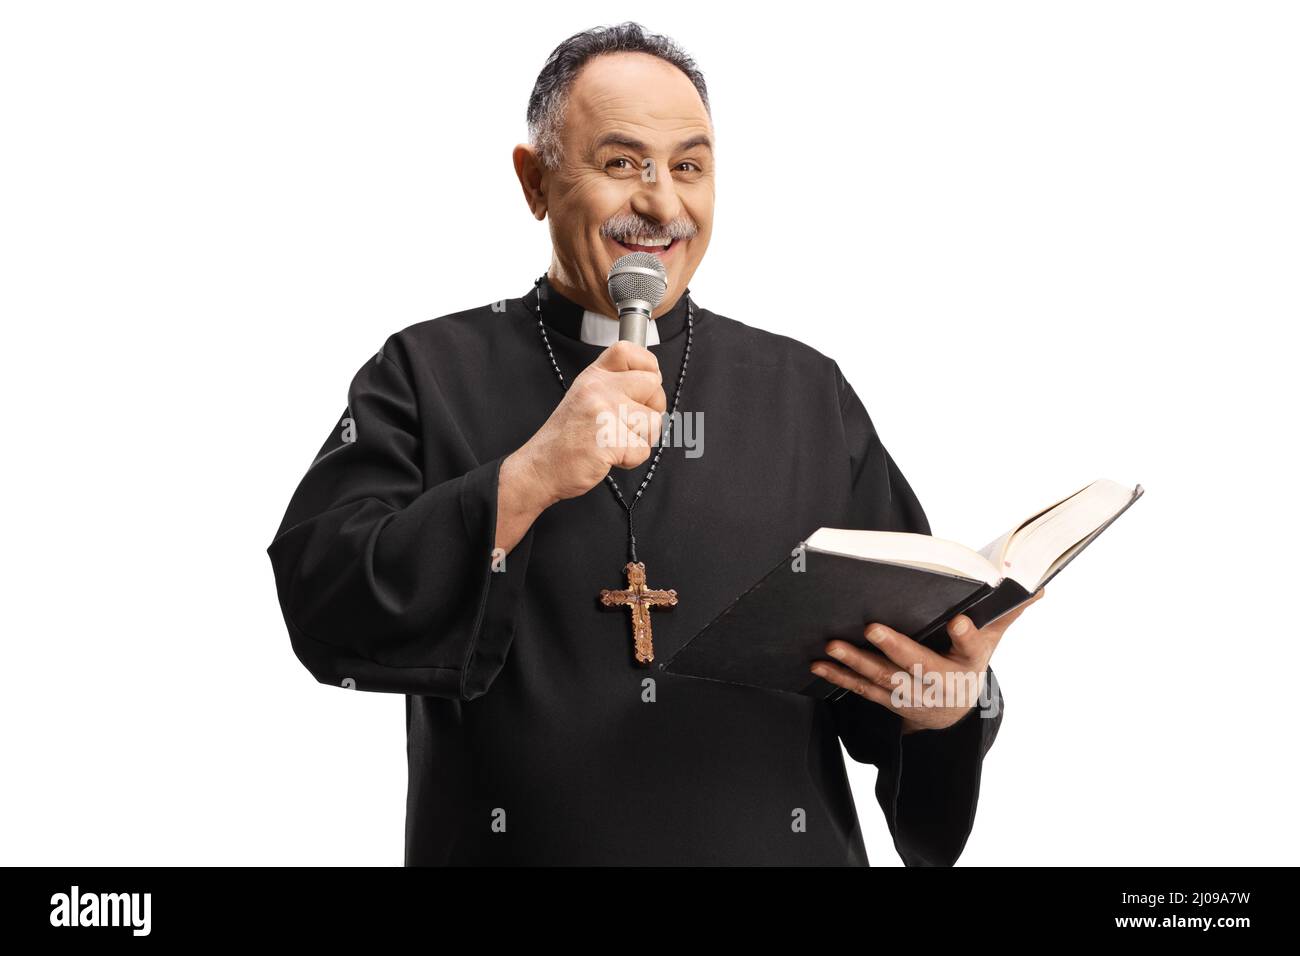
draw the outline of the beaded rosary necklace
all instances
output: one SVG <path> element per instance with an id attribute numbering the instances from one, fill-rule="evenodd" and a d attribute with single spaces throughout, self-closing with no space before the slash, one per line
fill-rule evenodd
<path id="1" fill-rule="evenodd" d="M 636 490 L 629 505 L 612 474 L 607 474 L 604 479 L 627 516 L 629 561 L 624 568 L 628 586 L 621 590 L 602 589 L 599 596 L 602 604 L 607 607 L 627 606 L 631 613 L 635 657 L 638 663 L 648 665 L 654 659 L 650 613 L 651 607 L 671 607 L 679 603 L 675 589 L 662 590 L 647 587 L 645 565 L 637 559 L 636 540 L 633 522 L 633 511 L 656 473 L 660 457 L 670 437 L 692 347 L 694 306 L 687 289 L 686 343 L 668 420 L 662 431 L 659 444 L 646 475 Z M 541 290 L 542 276 L 535 281 L 537 322 L 540 335 L 553 369 L 563 391 L 567 392 L 568 384 L 558 364 L 547 334 L 541 307 Z"/>

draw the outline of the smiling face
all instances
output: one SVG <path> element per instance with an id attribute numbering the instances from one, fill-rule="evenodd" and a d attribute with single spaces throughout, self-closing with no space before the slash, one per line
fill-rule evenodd
<path id="1" fill-rule="evenodd" d="M 584 66 L 571 87 L 561 132 L 562 158 L 558 170 L 545 170 L 531 146 L 517 145 L 514 156 L 516 170 L 535 217 L 548 219 L 554 254 L 547 277 L 559 293 L 593 311 L 615 316 L 605 285 L 613 261 L 630 252 L 650 252 L 660 257 L 668 275 L 668 291 L 654 316 L 665 314 L 683 293 L 705 253 L 711 233 L 714 198 L 714 169 L 711 121 L 699 95 L 689 78 L 673 65 L 643 52 L 598 55 Z"/>

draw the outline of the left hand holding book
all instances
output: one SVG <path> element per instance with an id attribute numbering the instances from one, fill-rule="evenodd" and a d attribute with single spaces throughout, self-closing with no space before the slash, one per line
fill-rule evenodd
<path id="1" fill-rule="evenodd" d="M 811 672 L 829 682 L 892 710 L 902 716 L 904 734 L 930 729 L 942 729 L 957 723 L 977 704 L 990 658 L 1008 628 L 1028 607 L 1042 598 L 1046 588 L 1040 588 L 1031 599 L 978 629 L 965 614 L 958 614 L 946 624 L 952 648 L 946 653 L 940 653 L 881 623 L 868 623 L 864 633 L 876 651 L 861 649 L 846 641 L 832 640 L 826 646 L 826 653 L 838 663 L 822 660 L 812 663 Z"/>

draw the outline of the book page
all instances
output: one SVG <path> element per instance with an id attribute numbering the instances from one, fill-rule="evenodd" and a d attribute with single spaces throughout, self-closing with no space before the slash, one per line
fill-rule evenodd
<path id="1" fill-rule="evenodd" d="M 1063 499 L 1055 499 L 1047 505 L 1039 508 L 1028 517 L 1020 521 L 1009 530 L 979 550 L 980 554 L 986 558 L 999 572 L 1005 575 L 1009 568 L 1006 556 L 1008 545 L 1016 533 L 1070 499 L 1080 492 L 1077 491 Z"/>
<path id="2" fill-rule="evenodd" d="M 1135 490 L 1111 481 L 1102 479 L 1092 483 L 1013 533 L 1005 548 L 1003 568 L 1007 575 L 1033 593 L 1055 567 L 1070 556 L 1074 548 L 1132 501 Z"/>
<path id="3" fill-rule="evenodd" d="M 979 552 L 992 565 L 1000 570 L 1004 570 L 1003 555 L 1007 544 L 1015 531 L 1008 531 L 982 548 Z"/>
<path id="4" fill-rule="evenodd" d="M 961 544 L 929 535 L 854 529 L 821 528 L 808 538 L 805 544 L 810 548 L 857 558 L 928 569 L 994 585 L 1001 581 L 1001 575 L 984 557 Z"/>

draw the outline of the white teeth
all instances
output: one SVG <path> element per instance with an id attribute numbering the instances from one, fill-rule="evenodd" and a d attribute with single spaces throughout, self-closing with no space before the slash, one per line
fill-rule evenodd
<path id="1" fill-rule="evenodd" d="M 625 241 L 625 244 L 631 245 L 650 246 L 661 246 L 665 247 L 669 245 L 671 241 L 670 239 L 652 239 L 641 237 L 636 237 Z"/>

